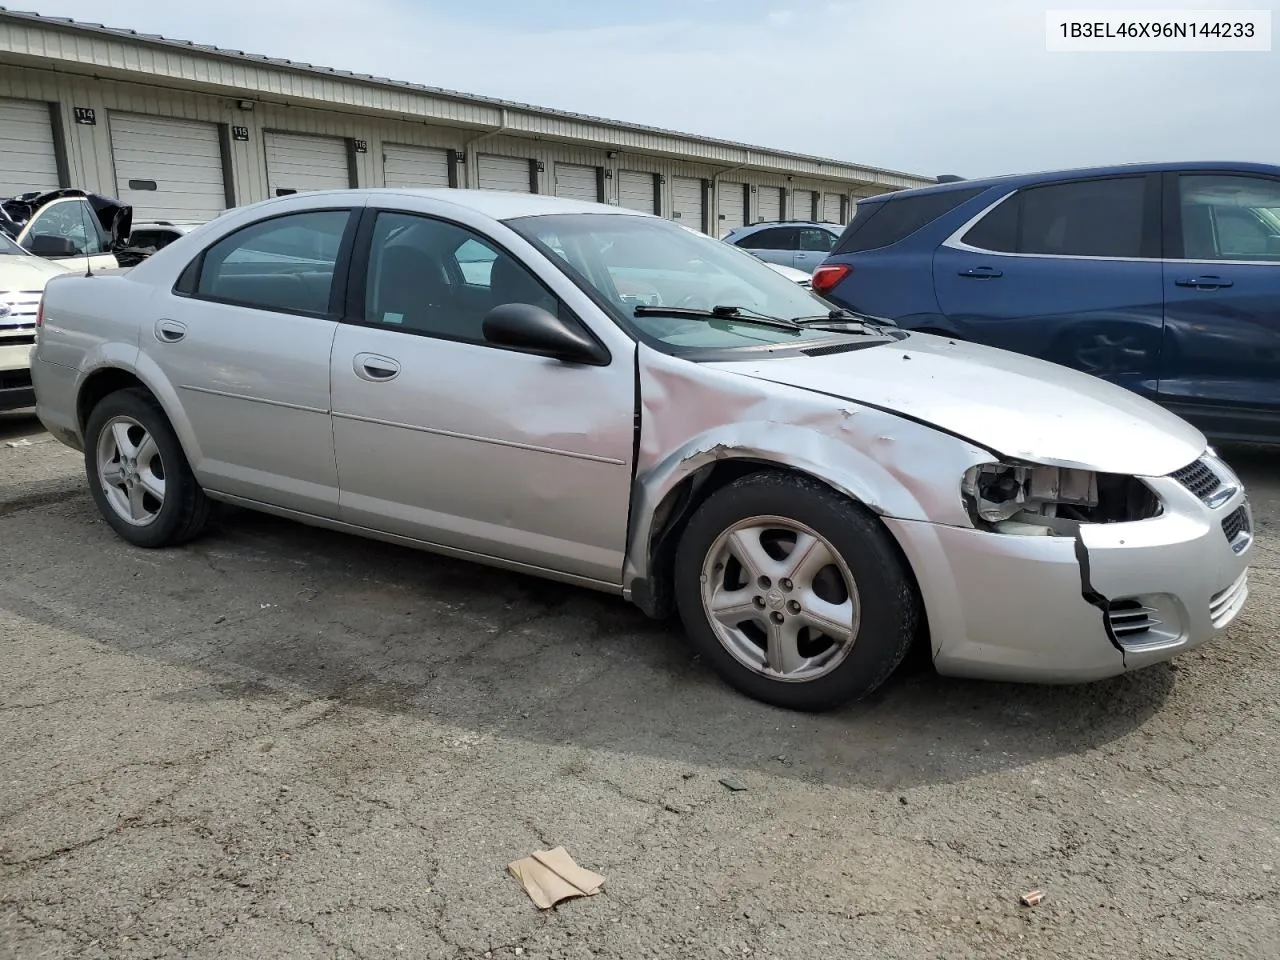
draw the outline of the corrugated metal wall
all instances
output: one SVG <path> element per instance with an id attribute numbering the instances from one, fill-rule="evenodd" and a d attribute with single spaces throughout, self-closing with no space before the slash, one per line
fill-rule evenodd
<path id="1" fill-rule="evenodd" d="M 259 103 L 242 110 L 234 99 L 122 81 L 86 77 L 31 68 L 0 66 L 0 97 L 57 103 L 65 135 L 65 156 L 71 185 L 106 193 L 116 192 L 115 172 L 107 117 L 113 112 L 206 121 L 222 125 L 228 147 L 226 159 L 235 204 L 245 204 L 268 198 L 269 193 L 264 134 L 268 131 L 342 138 L 349 144 L 357 183 L 361 186 L 383 186 L 384 143 L 434 147 L 456 151 L 459 161 L 456 175 L 459 186 L 473 186 L 478 153 L 526 158 L 537 162 L 536 180 L 539 193 L 555 194 L 554 165 L 558 162 L 603 168 L 605 203 L 618 203 L 618 171 L 622 169 L 658 174 L 661 215 L 673 215 L 672 180 L 677 176 L 711 181 L 726 167 L 602 146 L 598 148 L 509 135 L 486 136 L 480 131 L 329 110 Z M 856 197 L 877 191 L 849 184 L 747 170 L 730 177 L 757 187 L 768 185 L 786 191 L 785 216 L 795 216 L 790 197 L 799 189 Z M 77 108 L 88 108 L 96 114 L 96 126 L 76 122 Z M 713 190 L 709 191 L 707 218 L 717 224 Z M 750 196 L 749 219 L 756 219 L 758 190 Z"/>

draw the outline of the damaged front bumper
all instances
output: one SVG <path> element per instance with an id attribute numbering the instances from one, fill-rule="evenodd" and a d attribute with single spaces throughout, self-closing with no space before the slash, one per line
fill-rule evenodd
<path id="1" fill-rule="evenodd" d="M 1217 468 L 1219 484 L 1211 493 L 1194 491 L 1174 477 L 1143 478 L 1164 505 L 1160 516 L 1136 522 L 1080 525 L 1076 536 L 1022 536 L 922 522 L 886 519 L 917 575 L 930 628 L 936 669 L 942 674 L 1000 680 L 1063 683 L 1097 680 L 1166 660 L 1204 644 L 1226 628 L 1242 608 L 1247 596 L 1247 569 L 1253 544 L 1252 519 L 1243 488 L 1224 466 L 1209 458 Z"/>

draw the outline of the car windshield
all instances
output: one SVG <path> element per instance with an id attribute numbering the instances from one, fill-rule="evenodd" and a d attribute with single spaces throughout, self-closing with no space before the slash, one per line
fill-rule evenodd
<path id="1" fill-rule="evenodd" d="M 828 329 L 802 329 L 748 321 L 748 317 L 788 320 L 826 315 L 835 307 L 771 269 L 756 258 L 725 243 L 662 219 L 620 214 L 571 214 L 527 217 L 510 220 L 507 225 L 541 248 L 552 260 L 567 265 L 570 277 L 595 289 L 623 322 L 649 339 L 676 350 L 702 350 L 805 342 L 842 336 Z M 715 308 L 739 307 L 743 318 L 735 320 L 725 309 L 705 318 L 690 314 Z M 659 308 L 670 308 L 685 315 L 665 316 Z"/>
<path id="2" fill-rule="evenodd" d="M 0 256 L 7 255 L 23 256 L 28 255 L 26 251 L 4 233 L 0 232 Z"/>

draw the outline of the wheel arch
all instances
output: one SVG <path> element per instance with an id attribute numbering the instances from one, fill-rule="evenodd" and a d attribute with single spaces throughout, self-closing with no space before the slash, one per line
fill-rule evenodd
<path id="1" fill-rule="evenodd" d="M 922 508 L 900 484 L 887 498 L 881 489 L 890 476 L 868 460 L 866 473 L 844 469 L 832 469 L 833 459 L 820 457 L 828 443 L 819 441 L 813 452 L 818 458 L 759 447 L 728 447 L 719 443 L 674 456 L 664 469 L 657 469 L 637 481 L 633 497 L 635 505 L 625 580 L 631 600 L 650 616 L 663 619 L 674 610 L 672 587 L 675 548 L 681 533 L 696 510 L 714 493 L 741 478 L 754 473 L 772 471 L 804 477 L 860 505 L 874 515 L 922 515 Z M 853 452 L 844 444 L 824 452 L 846 459 Z M 868 482 L 867 477 L 879 472 L 879 484 Z M 897 538 L 890 530 L 890 538 L 897 546 Z"/>
<path id="2" fill-rule="evenodd" d="M 156 364 L 140 353 L 134 363 L 105 362 L 87 372 L 78 384 L 76 392 L 76 421 L 81 437 L 85 437 L 85 429 L 93 408 L 107 396 L 119 390 L 133 388 L 143 390 L 158 404 L 175 433 L 189 464 L 197 472 L 199 449 L 189 423 L 180 413 L 181 409 L 176 393 Z"/>

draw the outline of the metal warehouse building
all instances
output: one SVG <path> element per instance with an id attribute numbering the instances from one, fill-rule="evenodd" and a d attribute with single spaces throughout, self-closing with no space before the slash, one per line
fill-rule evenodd
<path id="1" fill-rule="evenodd" d="M 0 195 L 70 186 L 111 195 L 133 205 L 135 220 L 204 221 L 231 207 L 295 191 L 366 186 L 461 186 L 545 193 L 601 201 L 658 214 L 719 236 L 742 223 L 793 218 L 845 222 L 857 197 L 933 182 L 928 178 L 492 99 L 0 8 Z"/>

